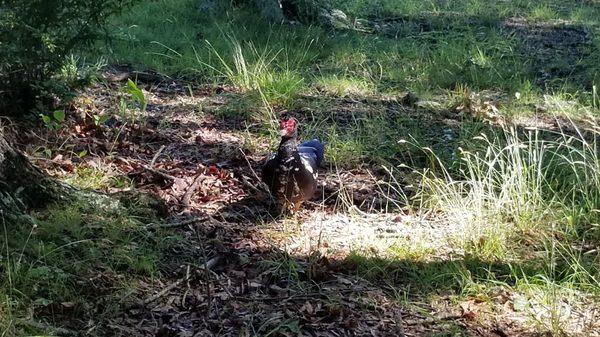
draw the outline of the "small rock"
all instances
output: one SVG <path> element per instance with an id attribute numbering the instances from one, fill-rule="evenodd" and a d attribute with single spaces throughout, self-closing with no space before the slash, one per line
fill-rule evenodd
<path id="1" fill-rule="evenodd" d="M 320 17 L 324 24 L 329 27 L 333 29 L 339 30 L 343 30 L 350 29 L 351 27 L 350 21 L 346 14 L 342 11 L 337 9 L 333 9 L 335 10 L 321 12 Z"/>

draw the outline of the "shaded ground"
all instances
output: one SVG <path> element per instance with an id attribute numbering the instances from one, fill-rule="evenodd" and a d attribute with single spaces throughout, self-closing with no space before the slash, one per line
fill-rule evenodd
<path id="1" fill-rule="evenodd" d="M 346 259 L 352 250 L 388 251 L 389 247 L 420 242 L 416 237 L 427 238 L 422 254 L 409 261 L 407 269 L 434 269 L 462 258 L 461 252 L 439 246 L 458 232 L 433 216 L 426 219 L 401 214 L 391 200 L 384 197 L 387 178 L 384 171 L 367 166 L 337 172 L 333 167 L 323 169 L 319 195 L 297 216 L 278 216 L 271 212 L 268 196 L 261 190 L 255 173 L 259 172 L 262 159 L 272 148 L 262 128 L 253 124 L 233 123 L 218 116 L 220 107 L 229 104 L 233 90 L 226 88 L 192 87 L 175 82 L 165 82 L 146 86 L 148 100 L 147 115 L 128 115 L 127 108 L 119 112 L 122 83 L 110 82 L 88 89 L 72 106 L 72 117 L 59 132 L 37 130 L 20 136 L 21 145 L 41 167 L 76 184 L 98 174 L 98 184 L 90 187 L 112 193 L 136 189 L 156 195 L 164 202 L 169 219 L 165 224 L 148 224 L 157 228 L 167 227 L 193 242 L 192 251 L 172 251 L 194 262 L 167 266 L 159 279 L 149 279 L 123 297 L 117 316 L 101 321 L 57 315 L 48 318 L 62 322 L 70 329 L 106 336 L 453 336 L 533 336 L 528 317 L 515 310 L 515 295 L 499 286 L 491 302 L 469 297 L 457 303 L 451 292 L 431 290 L 427 293 L 412 291 L 410 283 L 393 286 L 370 282 L 356 275 L 354 263 Z M 340 100 L 331 108 L 338 123 L 365 106 L 386 107 L 390 118 L 399 114 L 432 124 L 420 124 L 437 143 L 445 143 L 444 130 L 455 132 L 457 115 L 450 114 L 437 123 L 432 112 L 415 108 L 401 99 L 367 102 Z M 93 115 L 116 115 L 101 126 L 94 125 Z M 310 117 L 305 110 L 290 111 L 301 119 Z M 598 324 L 584 319 L 583 324 Z"/>
<path id="2" fill-rule="evenodd" d="M 535 71 L 538 84 L 550 85 L 552 80 L 566 81 L 567 79 L 580 81 L 580 74 L 586 73 L 588 66 L 583 60 L 597 52 L 594 48 L 592 42 L 592 34 L 584 27 L 568 21 L 540 22 L 531 22 L 521 18 L 509 18 L 503 23 L 502 28 L 507 35 L 515 37 L 520 43 L 521 48 L 518 52 L 525 58 L 529 59 L 530 65 Z M 594 83 L 581 83 L 589 87 Z"/>

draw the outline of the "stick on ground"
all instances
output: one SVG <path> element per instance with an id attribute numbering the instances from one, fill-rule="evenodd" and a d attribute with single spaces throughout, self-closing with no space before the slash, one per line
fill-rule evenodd
<path id="1" fill-rule="evenodd" d="M 191 199 L 192 196 L 199 187 L 206 177 L 203 173 L 199 173 L 196 177 L 191 185 L 190 185 L 182 199 L 183 204 L 186 209 L 189 208 Z"/>
<path id="2" fill-rule="evenodd" d="M 157 293 L 139 302 L 139 306 L 144 306 L 155 301 L 160 298 L 164 296 L 171 291 L 190 279 L 190 278 L 197 273 L 185 273 L 187 274 L 183 277 L 170 284 Z M 220 256 L 216 256 L 207 261 L 200 269 L 204 269 L 209 270 L 215 267 L 220 260 Z"/>

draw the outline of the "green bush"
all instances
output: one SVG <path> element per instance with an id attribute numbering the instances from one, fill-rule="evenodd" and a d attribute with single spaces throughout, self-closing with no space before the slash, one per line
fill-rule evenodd
<path id="1" fill-rule="evenodd" d="M 90 45 L 100 34 L 103 26 L 109 17 L 136 0 L 96 0 L 92 1 L 82 0 L 0 0 L 0 113 L 26 111 L 40 103 L 51 105 L 65 93 L 69 85 L 60 83 L 54 76 L 60 72 L 70 53 Z"/>

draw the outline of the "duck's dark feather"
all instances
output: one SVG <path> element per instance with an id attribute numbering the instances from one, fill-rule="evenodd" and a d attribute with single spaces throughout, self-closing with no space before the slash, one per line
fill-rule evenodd
<path id="1" fill-rule="evenodd" d="M 314 171 L 320 166 L 324 156 L 324 145 L 316 139 L 312 139 L 314 140 L 307 141 L 303 143 L 298 146 L 298 151 L 300 156 L 308 160 L 310 164 Z"/>

